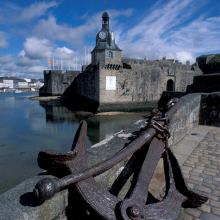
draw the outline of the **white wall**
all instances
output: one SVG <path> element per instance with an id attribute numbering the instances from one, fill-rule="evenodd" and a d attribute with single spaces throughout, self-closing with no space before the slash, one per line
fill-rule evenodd
<path id="1" fill-rule="evenodd" d="M 7 87 L 12 89 L 13 87 L 14 89 L 14 81 L 12 80 L 3 80 L 3 82 L 4 86 L 2 87 Z"/>

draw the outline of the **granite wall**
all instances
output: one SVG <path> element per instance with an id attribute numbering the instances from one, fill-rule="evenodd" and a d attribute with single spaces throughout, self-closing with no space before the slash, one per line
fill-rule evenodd
<path id="1" fill-rule="evenodd" d="M 145 103 L 159 100 L 163 91 L 174 91 L 181 92 L 186 91 L 187 85 L 191 84 L 194 76 L 200 73 L 198 68 L 196 65 L 192 66 L 188 63 L 186 64 L 182 64 L 175 60 L 168 60 L 164 59 L 155 61 L 128 59 L 123 58 L 120 66 L 114 67 L 116 65 L 103 65 L 105 66 L 89 65 L 81 74 L 73 73 L 69 74 L 65 73 L 64 74 L 58 71 L 45 71 L 44 75 L 45 79 L 45 86 L 40 91 L 40 95 L 60 95 L 62 94 L 66 97 L 70 97 L 69 100 L 71 103 L 71 96 L 78 95 L 99 103 L 99 105 L 110 104 L 126 103 L 131 107 L 137 105 L 133 103 Z"/>
<path id="2" fill-rule="evenodd" d="M 179 102 L 177 104 L 177 109 L 176 111 L 172 113 L 172 118 L 170 121 L 170 129 L 171 136 L 169 140 L 169 144 L 173 145 L 175 148 L 175 143 L 179 142 L 193 127 L 199 124 L 200 111 L 201 95 L 202 94 L 189 94 L 180 98 Z"/>
<path id="3" fill-rule="evenodd" d="M 39 91 L 39 96 L 49 96 L 54 95 L 54 96 L 58 95 L 62 95 L 64 92 L 71 84 L 77 76 L 80 73 L 76 71 L 69 71 L 63 72 L 59 70 L 45 70 L 44 73 L 44 85 Z"/>
<path id="4" fill-rule="evenodd" d="M 92 72 L 88 71 L 88 72 L 86 71 L 79 75 L 74 82 L 76 86 L 75 92 L 77 95 L 85 97 L 93 101 L 99 102 L 99 77 L 100 77 L 97 70 Z"/>
<path id="5" fill-rule="evenodd" d="M 130 65 L 130 68 L 120 68 L 119 70 L 100 68 L 99 79 L 99 89 L 100 93 L 99 97 L 99 101 L 101 104 L 108 103 L 141 102 L 158 101 L 161 96 L 163 91 L 167 91 L 168 87 L 168 81 L 170 81 L 172 85 L 173 91 L 182 92 L 186 91 L 187 85 L 191 84 L 193 80 L 193 76 L 197 74 L 197 72 L 192 70 L 190 65 L 184 65 L 177 63 L 167 63 L 168 61 L 147 62 L 139 63 L 134 63 L 130 61 L 126 64 Z M 110 90 L 106 89 L 107 81 L 107 77 L 116 77 L 115 88 Z"/>

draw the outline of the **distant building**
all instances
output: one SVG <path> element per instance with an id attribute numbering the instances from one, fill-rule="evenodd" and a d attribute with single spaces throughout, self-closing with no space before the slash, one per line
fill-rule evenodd
<path id="1" fill-rule="evenodd" d="M 0 77 L 0 92 L 5 92 L 18 90 L 25 91 L 34 91 L 37 89 L 38 89 L 44 85 L 45 84 L 41 81 L 43 80 L 33 79 L 24 79 L 16 77 Z"/>
<path id="2" fill-rule="evenodd" d="M 24 78 L 24 79 L 27 83 L 31 83 L 32 80 L 27 78 Z"/>
<path id="3" fill-rule="evenodd" d="M 24 81 L 25 82 L 18 82 L 17 84 L 17 88 L 28 88 L 29 87 L 28 82 Z"/>
<path id="4" fill-rule="evenodd" d="M 14 87 L 14 80 L 9 80 L 3 79 L 3 83 L 5 88 L 13 89 Z"/>

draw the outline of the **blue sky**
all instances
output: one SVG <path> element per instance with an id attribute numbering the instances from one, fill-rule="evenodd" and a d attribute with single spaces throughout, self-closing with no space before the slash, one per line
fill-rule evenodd
<path id="1" fill-rule="evenodd" d="M 114 31 L 117 44 L 123 51 L 123 56 L 152 59 L 158 59 L 164 57 L 178 59 L 183 62 L 187 60 L 194 62 L 196 56 L 209 53 L 220 53 L 220 0 L 214 0 L 110 0 L 62 0 L 42 1 L 20 0 L 12 1 L 0 0 L 0 75 L 8 75 L 39 78 L 43 77 L 42 71 L 47 68 L 48 63 L 48 59 L 53 57 L 58 64 L 62 56 L 62 64 L 68 68 L 77 68 L 72 64 L 88 62 L 89 58 L 88 52 L 94 47 L 96 33 L 101 29 L 101 15 L 103 11 L 108 11 L 110 16 L 110 21 L 111 31 Z M 85 49 L 88 55 L 84 60 Z"/>

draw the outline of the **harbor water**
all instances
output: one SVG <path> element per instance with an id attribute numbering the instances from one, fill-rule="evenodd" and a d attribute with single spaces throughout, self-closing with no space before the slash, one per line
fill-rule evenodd
<path id="1" fill-rule="evenodd" d="M 80 121 L 81 120 L 86 120 L 88 124 L 88 139 L 87 143 L 88 147 L 113 134 L 125 128 L 130 124 L 142 118 L 145 113 L 110 115 L 105 115 L 99 116 L 77 112 L 73 112 L 61 105 L 48 102 L 39 102 L 41 101 L 31 99 L 32 96 L 36 96 L 36 93 L 21 93 L 17 94 L 9 93 L 0 93 L 0 193 L 4 192 L 22 181 L 43 171 L 38 168 L 37 161 L 37 156 L 39 151 L 44 150 L 51 150 L 60 152 L 64 152 L 69 150 L 72 144 L 73 138 Z"/>

